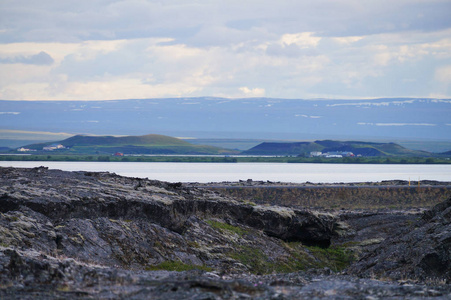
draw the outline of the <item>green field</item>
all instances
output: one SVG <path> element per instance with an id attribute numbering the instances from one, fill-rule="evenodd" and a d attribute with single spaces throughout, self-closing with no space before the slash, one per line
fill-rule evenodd
<path id="1" fill-rule="evenodd" d="M 302 157 L 245 157 L 221 156 L 141 156 L 125 156 L 103 155 L 87 155 L 65 154 L 50 154 L 48 155 L 0 155 L 0 161 L 78 161 L 127 162 L 186 162 L 231 163 L 243 162 L 262 163 L 340 163 L 363 164 L 451 164 L 450 158 L 418 157 L 354 157 L 332 158 L 314 157 L 316 158 Z"/>
<path id="2" fill-rule="evenodd" d="M 23 161 L 105 161 L 156 162 L 265 162 L 292 163 L 317 163 L 390 164 L 449 164 L 451 154 L 445 153 L 441 154 L 423 151 L 411 150 L 394 143 L 382 143 L 351 141 L 338 141 L 330 140 L 295 142 L 262 142 L 248 150 L 244 151 L 235 150 L 219 147 L 220 139 L 214 140 L 217 146 L 211 145 L 194 144 L 179 138 L 155 134 L 150 134 L 139 136 L 94 136 L 78 135 L 56 142 L 49 142 L 26 145 L 23 149 L 5 149 L 0 155 L 0 159 L 4 161 L 18 160 Z M 321 156 L 310 157 L 311 152 L 320 151 L 327 154 L 343 154 L 343 157 L 330 158 L 323 155 Z M 247 140 L 229 140 L 231 146 Z M 251 141 L 258 144 L 257 140 Z"/>

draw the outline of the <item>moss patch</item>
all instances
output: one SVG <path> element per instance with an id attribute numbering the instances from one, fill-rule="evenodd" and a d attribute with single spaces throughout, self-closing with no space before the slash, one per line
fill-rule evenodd
<path id="1" fill-rule="evenodd" d="M 254 248 L 247 246 L 242 246 L 237 252 L 229 253 L 229 257 L 230 257 L 240 262 L 244 265 L 248 267 L 251 272 L 257 274 L 263 274 L 270 273 L 272 268 L 272 264 L 268 262 L 268 257 L 259 249 Z"/>
<path id="2" fill-rule="evenodd" d="M 220 231 L 221 232 L 227 231 L 230 232 L 235 233 L 240 236 L 244 236 L 243 235 L 248 233 L 249 232 L 239 227 L 227 224 L 227 223 L 220 222 L 212 220 L 207 220 L 206 222 L 213 228 L 214 228 Z"/>
<path id="3" fill-rule="evenodd" d="M 336 272 L 341 271 L 350 265 L 354 258 L 353 252 L 341 247 L 333 247 L 326 249 L 315 247 L 306 247 L 299 243 L 287 243 L 285 245 L 288 255 L 274 259 L 269 258 L 262 250 L 257 247 L 245 246 L 237 246 L 237 250 L 228 254 L 229 257 L 238 261 L 247 267 L 251 273 L 258 274 L 281 273 L 288 273 L 300 271 L 312 268 L 323 268 L 327 267 Z"/>
<path id="4" fill-rule="evenodd" d="M 202 265 L 198 265 L 186 264 L 182 262 L 178 261 L 165 261 L 157 265 L 151 266 L 147 266 L 145 269 L 148 271 L 162 270 L 171 271 L 187 271 L 196 269 L 206 271 L 212 271 L 213 269 L 207 266 Z"/>
<path id="5" fill-rule="evenodd" d="M 342 271 L 351 264 L 354 259 L 354 254 L 349 250 L 345 248 L 341 247 L 331 247 L 326 249 L 318 247 L 306 247 L 310 253 L 312 253 L 318 261 L 317 262 L 317 267 L 322 268 L 327 267 L 336 272 Z"/>
<path id="6" fill-rule="evenodd" d="M 241 246 L 236 252 L 230 253 L 228 256 L 238 261 L 247 267 L 251 273 L 257 274 L 286 273 L 294 272 L 306 269 L 308 265 L 307 260 L 302 254 L 294 252 L 289 256 L 282 257 L 278 259 L 271 259 L 258 248 L 247 246 Z"/>

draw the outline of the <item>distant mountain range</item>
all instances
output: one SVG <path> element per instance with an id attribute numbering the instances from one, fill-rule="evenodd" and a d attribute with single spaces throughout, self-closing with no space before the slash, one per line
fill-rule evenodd
<path id="1" fill-rule="evenodd" d="M 54 134 L 39 141 L 55 140 L 55 134 L 67 134 L 57 138 L 61 139 L 78 134 L 93 135 L 143 135 L 150 132 L 164 135 L 180 137 L 191 137 L 199 139 L 236 139 L 308 141 L 319 140 L 351 140 L 384 142 L 389 141 L 451 141 L 451 99 L 407 98 L 363 99 L 356 100 L 310 99 L 283 99 L 255 98 L 235 99 L 203 97 L 196 98 L 148 99 L 135 99 L 111 101 L 10 101 L 0 100 L 0 146 L 18 145 L 13 140 L 37 140 L 29 134 L 38 132 Z M 441 148 L 438 152 L 450 150 Z"/>
<path id="2" fill-rule="evenodd" d="M 245 151 L 232 150 L 213 146 L 193 144 L 181 139 L 157 134 L 150 134 L 141 136 L 125 136 L 121 137 L 109 136 L 91 136 L 77 135 L 61 141 L 33 144 L 27 145 L 16 151 L 21 152 L 36 152 L 36 154 L 48 153 L 87 154 L 157 154 L 166 155 L 170 154 L 179 155 L 268 155 L 291 156 L 310 156 L 314 151 L 316 156 L 329 153 L 330 154 L 349 156 L 383 156 L 422 157 L 441 156 L 441 154 L 436 154 L 424 151 L 411 150 L 394 143 L 382 143 L 351 141 L 320 140 L 312 142 L 264 142 Z"/>

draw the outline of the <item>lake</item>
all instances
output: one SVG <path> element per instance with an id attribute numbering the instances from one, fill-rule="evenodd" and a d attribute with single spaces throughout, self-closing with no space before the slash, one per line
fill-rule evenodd
<path id="1" fill-rule="evenodd" d="M 125 176 L 145 178 L 174 182 L 213 182 L 245 180 L 250 179 L 300 183 L 304 182 L 325 183 L 378 181 L 396 179 L 417 181 L 418 179 L 423 180 L 451 181 L 451 165 L 418 165 L 340 164 L 316 164 L 262 163 L 158 163 L 136 162 L 55 162 L 47 161 L 43 162 L 35 161 L 1 161 L 0 166 L 24 167 L 28 168 L 41 166 L 68 171 L 108 171 Z"/>

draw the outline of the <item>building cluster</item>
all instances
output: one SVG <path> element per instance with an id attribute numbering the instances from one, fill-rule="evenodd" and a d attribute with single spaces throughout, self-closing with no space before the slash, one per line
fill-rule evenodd
<path id="1" fill-rule="evenodd" d="M 37 150 L 31 149 L 27 149 L 29 148 L 20 147 L 22 148 L 18 148 L 17 151 L 22 152 L 36 151 Z"/>
<path id="2" fill-rule="evenodd" d="M 356 156 L 351 152 L 347 151 L 337 151 L 327 152 L 323 153 L 319 151 L 312 151 L 314 152 L 310 152 L 310 157 L 316 157 L 335 158 L 348 157 L 352 157 Z M 359 154 L 358 156 L 360 156 Z"/>
<path id="3" fill-rule="evenodd" d="M 42 150 L 45 151 L 51 151 L 65 149 L 67 148 L 61 144 L 51 144 L 53 145 L 43 147 Z M 30 149 L 22 147 L 20 148 L 18 148 L 17 151 L 22 152 L 23 152 L 38 151 L 34 149 Z"/>
<path id="4" fill-rule="evenodd" d="M 52 144 L 52 145 L 44 147 L 43 148 L 44 151 L 51 151 L 55 150 L 64 149 L 67 148 L 61 144 Z"/>

